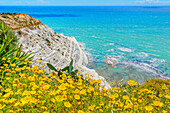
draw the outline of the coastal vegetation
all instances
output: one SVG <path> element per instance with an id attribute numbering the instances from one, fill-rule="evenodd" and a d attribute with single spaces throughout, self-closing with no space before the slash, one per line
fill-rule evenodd
<path id="1" fill-rule="evenodd" d="M 36 25 L 42 24 L 41 21 L 35 19 L 31 17 L 26 14 L 12 13 L 0 13 L 0 22 L 4 21 L 9 27 L 10 24 L 10 29 L 15 30 L 20 29 L 22 28 L 31 26 Z"/>
<path id="2" fill-rule="evenodd" d="M 15 64 L 15 65 L 20 67 L 21 66 L 26 62 L 23 61 L 29 57 L 31 58 L 28 59 L 30 59 L 33 57 L 30 57 L 31 55 L 33 53 L 26 52 L 28 53 L 23 52 L 22 49 L 22 45 L 17 44 L 17 40 L 18 40 L 16 36 L 15 36 L 13 31 L 9 30 L 9 27 L 6 26 L 4 22 L 0 23 L 0 28 L 1 26 L 0 31 L 0 59 L 3 59 L 1 60 L 0 61 L 0 66 L 1 66 L 6 63 Z M 16 58 L 16 57 L 19 59 L 18 61 Z M 5 62 L 6 61 L 8 62 Z"/>
<path id="3" fill-rule="evenodd" d="M 72 65 L 73 59 L 68 66 L 63 69 L 56 68 L 50 64 L 46 64 L 52 71 L 46 74 L 42 68 L 38 66 L 32 66 L 31 54 L 22 52 L 22 46 L 17 45 L 17 40 L 13 33 L 9 31 L 9 27 L 6 27 L 4 23 L 1 24 L 0 34 L 1 38 L 0 43 L 0 104 L 0 113 L 53 113 L 112 113 L 110 112 L 119 113 L 123 112 L 126 113 L 166 113 L 170 112 L 170 84 L 170 80 L 152 79 L 141 85 L 133 80 L 128 81 L 125 86 L 118 87 L 114 87 L 110 90 L 100 86 L 101 80 L 90 79 L 90 75 L 86 75 L 85 79 L 81 76 L 81 72 L 77 70 L 72 70 L 74 69 Z M 41 64 L 41 60 L 37 60 Z"/>

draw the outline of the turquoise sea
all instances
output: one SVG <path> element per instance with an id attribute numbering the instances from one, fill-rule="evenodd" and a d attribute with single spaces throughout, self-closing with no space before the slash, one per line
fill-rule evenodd
<path id="1" fill-rule="evenodd" d="M 89 56 L 90 61 L 88 67 L 95 69 L 100 75 L 104 76 L 107 80 L 118 82 L 127 80 L 134 79 L 139 82 L 143 83 L 146 79 L 158 77 L 170 77 L 170 7 L 166 7 L 132 6 L 134 7 L 126 6 L 121 7 L 119 6 L 110 6 L 84 7 L 72 6 L 68 7 L 60 6 L 56 7 L 46 6 L 41 7 L 39 6 L 0 6 L 0 12 L 14 12 L 27 14 L 40 20 L 47 25 L 53 29 L 58 33 L 62 33 L 67 36 L 74 36 Z M 107 65 L 104 61 L 109 59 L 116 62 L 114 68 Z"/>

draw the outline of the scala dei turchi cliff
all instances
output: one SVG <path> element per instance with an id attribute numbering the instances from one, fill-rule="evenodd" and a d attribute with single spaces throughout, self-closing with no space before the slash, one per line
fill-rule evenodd
<path id="1" fill-rule="evenodd" d="M 64 68 L 64 67 L 69 65 L 69 64 L 72 58 L 73 59 L 73 63 L 74 69 L 78 69 L 85 78 L 85 74 L 92 75 L 94 76 L 88 76 L 91 78 L 96 80 L 100 79 L 102 80 L 101 85 L 101 86 L 105 86 L 105 88 L 111 88 L 110 86 L 103 77 L 98 75 L 95 70 L 87 68 L 88 62 L 88 57 L 85 53 L 80 47 L 79 44 L 74 37 L 68 37 L 61 34 L 58 34 L 51 29 L 51 28 L 32 17 L 26 14 L 8 13 L 1 13 L 0 16 L 0 21 L 4 21 L 8 27 L 10 25 L 10 29 L 14 31 L 19 40 L 19 44 L 22 44 L 23 48 L 23 52 L 33 52 L 34 57 L 33 57 L 32 61 L 35 63 L 32 65 L 43 66 L 44 66 L 45 73 L 49 71 L 49 68 L 43 64 L 50 63 L 57 68 Z M 38 60 L 42 60 L 41 64 L 38 63 Z"/>

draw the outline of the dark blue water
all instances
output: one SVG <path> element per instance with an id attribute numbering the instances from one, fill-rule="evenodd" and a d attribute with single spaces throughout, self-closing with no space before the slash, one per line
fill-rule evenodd
<path id="1" fill-rule="evenodd" d="M 130 79 L 134 79 L 138 81 L 142 81 L 148 78 L 154 77 L 158 77 L 158 75 L 169 76 L 170 70 L 170 7 L 77 7 L 50 7 L 52 6 L 44 7 L 33 7 L 29 6 L 23 7 L 0 6 L 0 12 L 14 12 L 28 14 L 40 20 L 47 25 L 52 28 L 58 33 L 62 33 L 67 36 L 73 36 L 81 43 L 85 50 L 89 53 L 90 61 L 89 67 L 94 69 L 100 74 L 104 76 L 109 79 L 118 80 L 123 79 L 127 80 Z M 110 58 L 114 58 L 118 62 L 115 66 L 116 68 L 109 67 L 104 61 L 106 56 L 110 56 Z"/>

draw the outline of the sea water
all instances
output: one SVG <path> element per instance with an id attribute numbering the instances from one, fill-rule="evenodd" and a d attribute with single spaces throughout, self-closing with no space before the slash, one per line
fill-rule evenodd
<path id="1" fill-rule="evenodd" d="M 141 7 L 133 6 L 134 7 L 126 6 L 121 7 L 119 6 L 99 6 L 97 7 L 93 6 L 89 7 L 70 6 L 67 7 L 63 6 L 24 6 L 0 6 L 0 12 L 15 12 L 20 13 L 27 14 L 41 21 L 45 24 L 52 28 L 56 33 L 62 33 L 66 36 L 71 36 L 75 37 L 89 57 L 90 61 L 88 67 L 96 70 L 100 75 L 105 77 L 108 81 L 115 82 L 115 81 L 119 82 L 128 80 L 133 79 L 141 83 L 143 83 L 146 79 L 164 77 L 170 77 L 170 7 L 151 7 L 139 6 Z M 113 61 L 114 65 L 110 66 L 103 61 Z"/>

